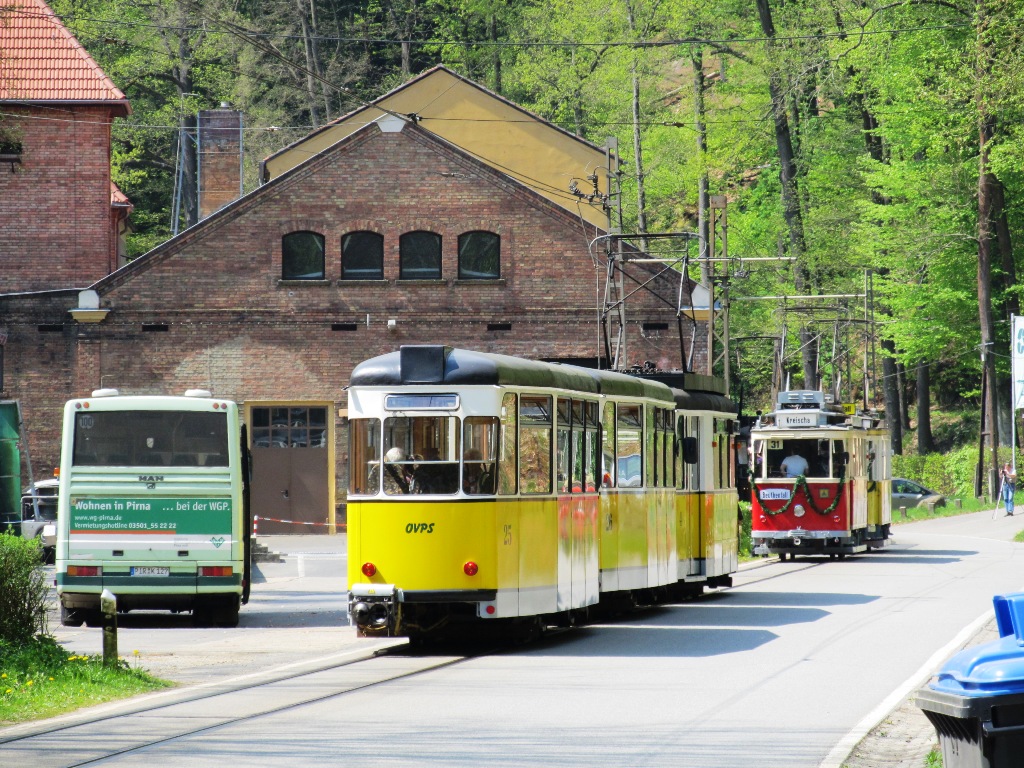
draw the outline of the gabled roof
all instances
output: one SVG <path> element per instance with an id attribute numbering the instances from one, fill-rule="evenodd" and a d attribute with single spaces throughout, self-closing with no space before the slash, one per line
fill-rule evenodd
<path id="1" fill-rule="evenodd" d="M 65 103 L 109 105 L 115 115 L 125 116 L 131 112 L 127 98 L 112 82 L 48 6 L 41 0 L 0 0 L 0 102 Z"/>
<path id="2" fill-rule="evenodd" d="M 504 188 L 508 194 L 515 194 L 528 204 L 571 227 L 579 227 L 579 217 L 563 207 L 553 203 L 537 191 L 513 178 L 416 123 L 399 117 L 383 116 L 360 127 L 329 147 L 245 194 L 194 225 L 97 281 L 91 287 L 102 295 L 188 247 L 193 240 L 204 237 L 235 217 L 258 209 L 264 199 L 271 198 L 290 185 L 311 184 L 309 176 L 324 164 L 342 162 L 337 158 L 378 134 L 407 131 L 412 139 L 428 145 L 473 169 L 481 178 Z"/>
<path id="3" fill-rule="evenodd" d="M 443 66 L 438 65 L 369 103 L 316 130 L 267 158 L 263 163 L 263 181 L 272 179 L 306 161 L 370 123 L 388 114 L 412 119 L 420 128 L 431 132 L 502 173 L 533 189 L 556 204 L 598 227 L 607 228 L 608 220 L 599 203 L 583 199 L 569 191 L 572 183 L 588 193 L 595 182 L 603 194 L 607 187 L 605 149 L 563 129 Z"/>

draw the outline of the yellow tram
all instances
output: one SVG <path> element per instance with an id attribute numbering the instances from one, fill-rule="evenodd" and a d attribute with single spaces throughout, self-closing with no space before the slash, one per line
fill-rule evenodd
<path id="1" fill-rule="evenodd" d="M 604 599 L 615 597 L 649 600 L 727 583 L 737 564 L 736 496 L 730 444 L 735 407 L 724 396 L 691 394 L 657 381 L 622 374 L 438 346 L 412 346 L 360 363 L 353 372 L 349 389 L 350 479 L 348 518 L 350 616 L 361 633 L 415 637 L 458 632 L 470 624 L 504 619 L 529 631 L 550 623 L 571 624 Z"/>

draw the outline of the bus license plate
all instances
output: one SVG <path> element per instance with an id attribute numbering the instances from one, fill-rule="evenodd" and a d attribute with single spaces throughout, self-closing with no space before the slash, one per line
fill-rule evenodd
<path id="1" fill-rule="evenodd" d="M 131 576 L 169 576 L 169 567 L 139 566 L 131 567 Z"/>

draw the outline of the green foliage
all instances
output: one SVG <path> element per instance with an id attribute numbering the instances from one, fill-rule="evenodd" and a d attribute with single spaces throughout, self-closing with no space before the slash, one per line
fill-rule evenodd
<path id="1" fill-rule="evenodd" d="M 925 768 L 943 768 L 943 761 L 941 752 L 937 749 L 933 749 L 926 757 L 924 765 Z"/>
<path id="2" fill-rule="evenodd" d="M 40 567 L 41 554 L 38 540 L 27 540 L 10 532 L 0 533 L 0 646 L 18 647 L 30 643 L 36 634 L 46 632 L 46 606 L 48 587 L 44 573 Z"/>
<path id="3" fill-rule="evenodd" d="M 933 453 L 923 456 L 915 455 L 893 456 L 893 475 L 914 480 L 937 492 L 950 497 L 974 498 L 975 473 L 978 460 L 978 445 L 964 445 L 945 454 Z M 1011 449 L 1007 446 L 999 449 L 997 462 L 1000 466 L 1005 462 L 1011 461 Z M 986 470 L 991 466 L 991 452 L 986 450 L 984 457 L 984 466 Z M 1024 465 L 1024 456 L 1018 456 L 1018 476 L 1024 476 L 1020 470 Z M 987 484 L 983 491 L 987 494 Z"/>
<path id="4" fill-rule="evenodd" d="M 740 529 L 739 552 L 740 557 L 748 558 L 752 556 L 751 532 L 752 530 L 751 505 L 751 501 L 739 501 L 740 517 Z"/>
<path id="5" fill-rule="evenodd" d="M 123 659 L 115 666 L 105 666 L 101 656 L 87 656 L 71 655 L 50 636 L 40 635 L 25 644 L 14 646 L 0 641 L 0 724 L 18 722 L 52 716 L 83 707 L 168 686 L 165 681 L 159 680 L 140 670 L 132 668 Z"/>

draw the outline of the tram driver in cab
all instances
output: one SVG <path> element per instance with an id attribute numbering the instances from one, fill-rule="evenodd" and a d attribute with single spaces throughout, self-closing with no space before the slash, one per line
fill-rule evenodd
<path id="1" fill-rule="evenodd" d="M 780 467 L 782 472 L 786 477 L 795 478 L 799 476 L 807 474 L 809 463 L 798 451 L 794 443 L 789 448 L 788 454 L 782 462 Z"/>

